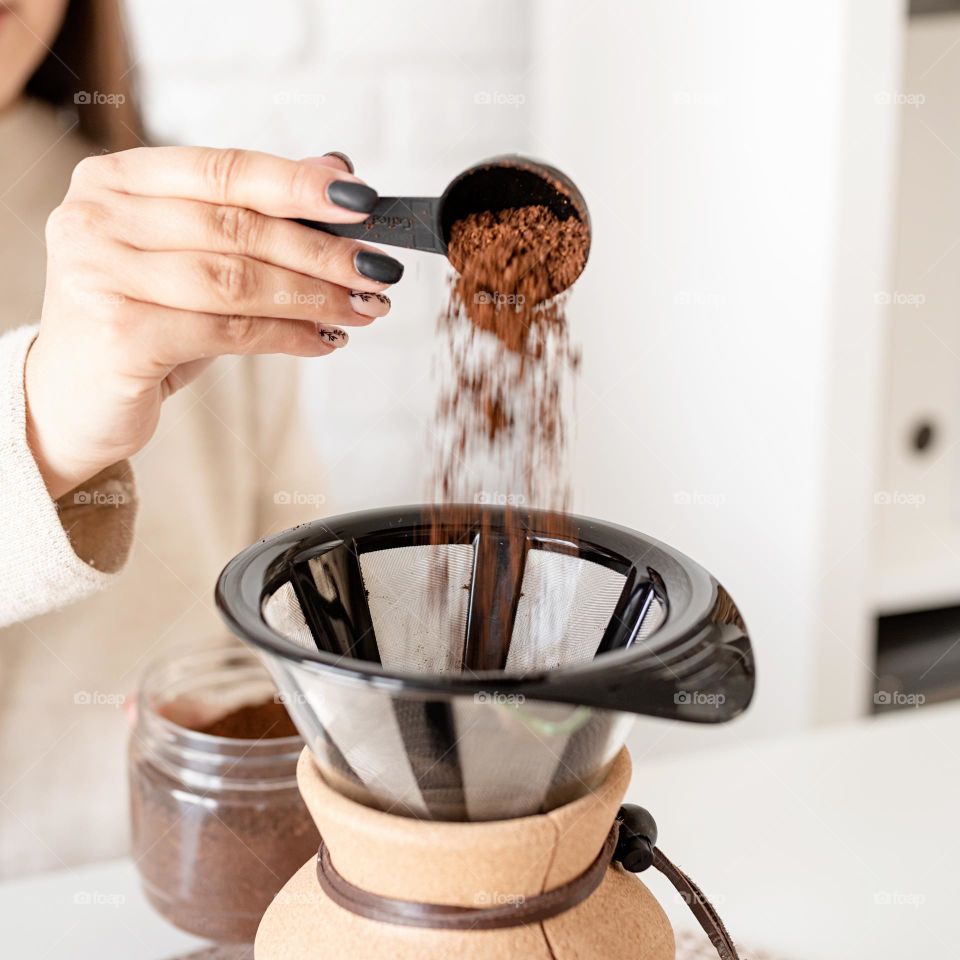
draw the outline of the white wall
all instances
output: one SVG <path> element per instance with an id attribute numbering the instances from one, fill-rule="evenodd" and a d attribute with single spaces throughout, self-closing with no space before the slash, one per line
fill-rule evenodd
<path id="1" fill-rule="evenodd" d="M 874 94 L 896 89 L 901 0 L 751 0 L 448 2 L 276 0 L 267 11 L 250 0 L 133 2 L 148 121 L 156 139 L 250 146 L 295 156 L 342 148 L 379 192 L 435 192 L 468 163 L 503 150 L 529 151 L 566 169 L 582 185 L 595 223 L 591 261 L 573 297 L 574 333 L 584 344 L 575 471 L 578 509 L 645 530 L 691 553 L 721 578 L 741 605 L 756 640 L 760 673 L 759 697 L 748 719 L 720 732 L 642 725 L 634 749 L 641 754 L 755 733 L 774 733 L 861 711 L 870 676 L 861 582 L 868 552 L 880 328 L 875 292 L 883 289 L 893 111 L 879 108 Z M 394 314 L 372 330 L 358 332 L 342 357 L 309 365 L 307 395 L 333 507 L 343 509 L 422 499 L 430 463 L 426 449 L 433 399 L 434 325 L 442 294 L 443 266 L 435 257 L 402 254 L 409 272 L 394 294 Z"/>
<path id="2" fill-rule="evenodd" d="M 588 197 L 595 224 L 595 247 L 575 297 L 576 331 L 585 342 L 577 471 L 580 508 L 649 531 L 689 552 L 716 573 L 739 602 L 755 639 L 759 664 L 758 697 L 747 719 L 722 731 L 668 731 L 663 725 L 643 724 L 634 740 L 635 753 L 677 748 L 682 740 L 701 745 L 751 732 L 773 733 L 864 711 L 870 671 L 863 598 L 872 494 L 872 450 L 879 384 L 880 327 L 874 294 L 884 270 L 894 119 L 876 106 L 873 93 L 896 88 L 900 3 L 823 1 L 791 4 L 744 0 L 583 4 L 542 0 L 535 49 L 538 113 L 534 149 L 572 172 Z M 819 693 L 836 670 L 844 677 L 825 705 Z"/>

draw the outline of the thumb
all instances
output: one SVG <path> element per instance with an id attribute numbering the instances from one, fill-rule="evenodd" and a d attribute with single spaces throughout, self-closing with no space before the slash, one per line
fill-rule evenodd
<path id="1" fill-rule="evenodd" d="M 344 170 L 350 174 L 354 174 L 355 170 L 352 160 L 344 153 L 337 151 L 332 151 L 320 157 L 312 157 L 304 158 L 301 162 Z"/>

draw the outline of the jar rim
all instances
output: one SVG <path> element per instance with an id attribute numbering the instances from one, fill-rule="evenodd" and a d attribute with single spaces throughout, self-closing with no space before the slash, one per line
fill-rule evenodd
<path id="1" fill-rule="evenodd" d="M 158 708 L 163 692 L 171 687 L 179 677 L 189 674 L 201 679 L 206 672 L 233 667 L 262 673 L 263 679 L 273 684 L 270 672 L 256 652 L 226 641 L 220 645 L 180 652 L 169 652 L 152 660 L 141 674 L 136 707 L 136 724 L 144 741 L 169 762 L 175 758 L 177 767 L 189 766 L 191 761 L 200 764 L 222 763 L 232 769 L 241 764 L 246 772 L 261 765 L 276 768 L 279 763 L 290 769 L 281 777 L 272 776 L 267 779 L 288 782 L 294 774 L 296 762 L 305 743 L 300 734 L 281 737 L 244 738 L 219 736 L 195 730 L 165 716 Z M 230 777 L 228 771 L 218 774 L 225 779 L 247 779 Z"/>

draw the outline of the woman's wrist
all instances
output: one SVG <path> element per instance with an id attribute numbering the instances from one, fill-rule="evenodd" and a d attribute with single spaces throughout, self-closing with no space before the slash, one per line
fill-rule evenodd
<path id="1" fill-rule="evenodd" d="M 35 360 L 35 340 L 27 352 L 24 370 L 24 385 L 27 443 L 51 499 L 56 500 L 96 474 L 109 464 L 80 467 L 58 456 L 49 440 L 49 433 L 43 428 L 44 412 L 43 391 Z"/>

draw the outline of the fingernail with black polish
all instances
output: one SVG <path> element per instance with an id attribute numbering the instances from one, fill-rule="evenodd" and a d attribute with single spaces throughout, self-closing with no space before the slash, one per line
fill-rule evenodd
<path id="1" fill-rule="evenodd" d="M 354 261 L 355 268 L 360 275 L 377 282 L 392 284 L 400 280 L 404 271 L 404 265 L 399 261 L 385 254 L 362 250 L 356 254 Z"/>
<path id="2" fill-rule="evenodd" d="M 350 157 L 341 151 L 330 151 L 323 155 L 325 156 L 329 156 L 338 158 L 345 164 L 351 174 L 355 173 L 355 167 Z"/>
<path id="3" fill-rule="evenodd" d="M 377 192 L 365 184 L 359 182 L 343 180 L 333 180 L 328 184 L 327 195 L 329 200 L 336 205 L 352 212 L 370 213 L 377 201 L 378 197 Z"/>

